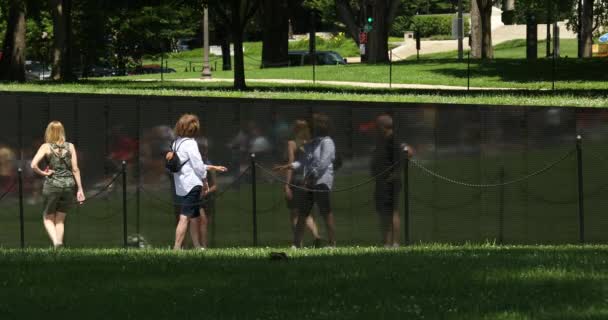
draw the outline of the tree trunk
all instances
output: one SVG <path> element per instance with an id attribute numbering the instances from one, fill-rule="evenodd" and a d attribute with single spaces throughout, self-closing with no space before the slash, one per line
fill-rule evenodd
<path id="1" fill-rule="evenodd" d="M 73 80 L 71 61 L 71 0 L 52 0 L 53 22 L 54 43 L 53 50 L 53 62 L 52 79 L 58 81 L 66 81 Z"/>
<path id="2" fill-rule="evenodd" d="M 481 58 L 481 42 L 482 34 L 481 19 L 479 9 L 476 0 L 472 0 L 471 3 L 471 11 L 470 16 L 471 20 L 470 33 L 471 53 L 471 57 L 476 58 Z"/>
<path id="3" fill-rule="evenodd" d="M 287 0 L 262 0 L 263 39 L 262 58 L 262 68 L 288 66 L 288 48 L 289 16 Z"/>
<path id="4" fill-rule="evenodd" d="M 372 29 L 368 34 L 368 39 L 366 51 L 367 61 L 371 63 L 377 63 L 388 62 L 388 33 L 400 5 L 400 0 L 360 0 L 360 8 L 370 7 L 372 11 L 365 14 L 373 18 Z M 359 33 L 362 26 L 357 20 L 357 16 L 350 5 L 348 0 L 336 0 L 336 6 L 339 18 L 345 23 L 348 33 L 358 46 L 359 44 Z"/>
<path id="5" fill-rule="evenodd" d="M 11 0 L 9 4 L 9 14 L 8 21 L 0 63 L 0 80 L 25 82 L 25 58 L 26 42 L 25 38 L 26 32 L 26 6 L 25 1 L 19 0 Z"/>
<path id="6" fill-rule="evenodd" d="M 581 26 L 582 33 L 581 34 L 581 40 L 582 48 L 581 53 L 583 58 L 592 58 L 593 32 L 593 24 L 594 20 L 593 13 L 594 0 L 584 0 L 583 2 Z"/>
<path id="7" fill-rule="evenodd" d="M 367 60 L 370 63 L 379 63 L 388 62 L 388 29 L 390 26 L 387 15 L 388 9 L 388 0 L 375 0 L 373 3 L 371 15 L 374 19 L 372 31 L 368 35 L 368 42 L 366 50 Z"/>
<path id="8" fill-rule="evenodd" d="M 227 36 L 223 37 L 222 37 L 221 41 L 222 59 L 222 69 L 223 71 L 227 71 L 232 70 L 232 61 L 229 38 Z"/>
<path id="9" fill-rule="evenodd" d="M 491 26 L 492 8 L 492 0 L 471 0 L 471 56 L 475 58 L 488 59 L 493 59 L 492 34 Z"/>
<path id="10" fill-rule="evenodd" d="M 243 33 L 244 29 L 241 17 L 243 13 L 241 12 L 242 8 L 239 0 L 233 0 L 232 15 L 232 36 L 234 44 L 234 88 L 238 90 L 245 90 L 246 88 L 245 76 L 244 67 L 243 44 Z"/>
<path id="11" fill-rule="evenodd" d="M 526 58 L 529 60 L 536 60 L 538 57 L 538 27 L 536 23 L 536 19 L 533 15 L 528 15 L 527 19 L 526 28 Z"/>
<path id="12" fill-rule="evenodd" d="M 336 8 L 338 16 L 340 19 L 346 26 L 348 34 L 355 42 L 359 47 L 359 35 L 360 27 L 355 15 L 350 5 L 348 0 L 336 0 Z"/>

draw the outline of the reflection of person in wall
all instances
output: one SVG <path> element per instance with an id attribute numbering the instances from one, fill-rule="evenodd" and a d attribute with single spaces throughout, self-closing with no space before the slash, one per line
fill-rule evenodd
<path id="1" fill-rule="evenodd" d="M 393 127 L 393 120 L 391 116 L 387 114 L 382 114 L 376 118 L 377 138 L 377 143 L 373 155 L 371 165 L 371 174 L 376 177 L 375 190 L 375 201 L 376 211 L 379 217 L 383 243 L 385 247 L 399 247 L 400 224 L 399 207 L 399 196 L 401 188 L 400 171 L 396 164 L 399 162 L 402 146 L 395 142 Z"/>
<path id="2" fill-rule="evenodd" d="M 311 139 L 311 135 L 309 126 L 307 120 L 296 120 L 293 129 L 293 137 L 287 141 L 287 149 L 288 163 L 293 163 L 296 161 L 304 161 L 304 147 Z M 288 170 L 286 176 L 286 182 L 284 189 L 287 206 L 290 211 L 291 215 L 290 219 L 293 233 L 295 234 L 298 218 L 298 212 L 294 195 L 299 191 L 292 186 L 304 186 L 302 167 L 297 170 Z M 320 242 L 320 238 L 317 226 L 311 214 L 306 219 L 306 226 L 311 232 L 315 240 L 315 246 L 318 246 Z"/>
<path id="3" fill-rule="evenodd" d="M 208 170 L 206 180 L 205 180 L 201 197 L 200 216 L 200 245 L 205 248 L 208 247 L 208 233 L 209 225 L 212 225 L 215 212 L 215 195 L 217 191 L 217 176 L 216 171 Z M 212 163 L 209 159 L 209 140 L 203 137 L 196 140 L 200 150 L 203 162 L 207 165 L 207 167 L 212 165 Z"/>
<path id="4" fill-rule="evenodd" d="M 324 217 L 326 223 L 328 235 L 328 245 L 333 248 L 336 244 L 335 233 L 335 223 L 330 202 L 330 192 L 333 186 L 334 175 L 333 164 L 336 149 L 334 142 L 329 136 L 329 117 L 324 114 L 315 114 L 313 117 L 313 126 L 314 138 L 308 143 L 304 145 L 304 154 L 303 158 L 286 165 L 277 167 L 277 170 L 301 170 L 305 187 L 310 190 L 303 190 L 299 189 L 294 195 L 298 212 L 298 218 L 294 238 L 294 247 L 302 247 L 302 240 L 307 218 L 310 214 L 315 203 L 318 206 L 320 214 Z"/>
<path id="5" fill-rule="evenodd" d="M 14 164 L 16 160 L 16 156 L 15 152 L 8 147 L 0 145 L 0 194 L 2 194 L 9 191 L 9 190 L 14 183 L 16 178 L 16 172 Z"/>
<path id="6" fill-rule="evenodd" d="M 81 203 L 85 201 L 85 196 L 82 186 L 80 173 L 78 165 L 76 149 L 73 144 L 66 142 L 64 126 L 58 121 L 52 121 L 47 127 L 45 134 L 45 143 L 41 145 L 38 151 L 31 162 L 31 167 L 35 173 L 45 177 L 45 181 L 43 187 L 44 209 L 43 213 L 44 217 L 44 225 L 51 240 L 55 248 L 63 247 L 64 231 L 64 224 L 67 212 L 74 203 L 75 197 L 77 201 Z M 48 166 L 44 171 L 37 167 L 43 158 L 46 158 Z"/>
<path id="7" fill-rule="evenodd" d="M 203 248 L 200 241 L 200 210 L 201 196 L 208 171 L 215 171 L 224 172 L 228 170 L 224 167 L 220 166 L 205 165 L 195 139 L 198 135 L 200 130 L 200 123 L 198 117 L 192 114 L 183 114 L 176 124 L 175 129 L 176 140 L 172 143 L 172 150 L 178 157 L 181 162 L 179 172 L 173 173 L 175 185 L 176 202 L 180 204 L 181 210 L 177 226 L 174 246 L 174 250 L 180 250 L 182 246 L 189 223 L 190 225 L 190 232 L 193 244 L 195 248 Z"/>

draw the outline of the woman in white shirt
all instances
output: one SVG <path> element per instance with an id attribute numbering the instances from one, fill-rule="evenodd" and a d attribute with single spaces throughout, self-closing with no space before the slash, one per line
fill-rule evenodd
<path id="1" fill-rule="evenodd" d="M 206 177 L 207 171 L 227 172 L 226 168 L 222 166 L 217 166 L 205 165 L 195 139 L 198 135 L 200 130 L 200 122 L 198 116 L 191 114 L 183 114 L 175 125 L 175 134 L 177 138 L 173 143 L 172 148 L 179 158 L 181 162 L 179 172 L 173 173 L 174 177 L 175 185 L 176 202 L 181 206 L 181 210 L 177 227 L 174 248 L 176 250 L 180 250 L 190 221 L 191 236 L 194 247 L 198 249 L 202 248 L 200 241 L 200 214 L 201 196 L 203 188 L 206 184 Z"/>

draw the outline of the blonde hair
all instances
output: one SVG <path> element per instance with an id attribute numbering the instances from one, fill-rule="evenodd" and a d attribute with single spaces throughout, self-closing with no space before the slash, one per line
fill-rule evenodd
<path id="1" fill-rule="evenodd" d="M 192 138 L 197 136 L 200 130 L 200 123 L 199 119 L 196 115 L 192 114 L 183 114 L 175 125 L 175 135 L 181 137 L 188 137 Z"/>
<path id="2" fill-rule="evenodd" d="M 57 121 L 53 121 L 48 124 L 48 125 L 45 132 L 45 142 L 48 143 L 53 143 L 60 144 L 65 142 L 66 140 L 64 127 L 61 122 Z"/>

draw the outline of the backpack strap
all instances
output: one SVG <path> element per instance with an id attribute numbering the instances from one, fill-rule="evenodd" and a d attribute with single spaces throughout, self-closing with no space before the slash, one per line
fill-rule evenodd
<path id="1" fill-rule="evenodd" d="M 174 140 L 172 144 L 171 143 L 171 148 L 172 152 L 177 153 L 177 152 L 183 143 L 187 140 L 193 140 L 190 138 L 184 138 L 177 146 L 176 144 L 177 140 Z M 181 170 L 181 169 L 184 165 L 190 161 L 190 158 L 188 158 L 188 159 L 179 165 L 179 169 Z M 176 145 L 175 149 L 174 150 L 173 146 Z"/>

